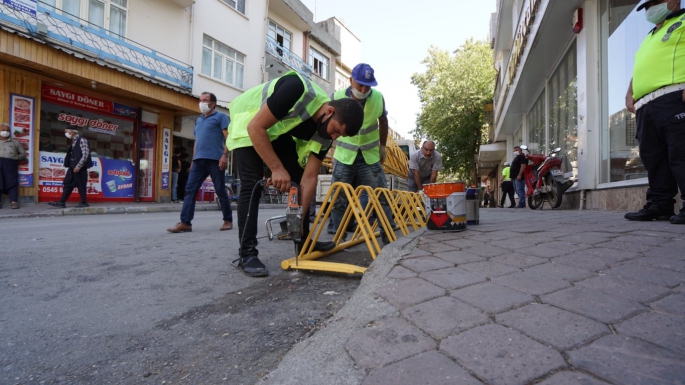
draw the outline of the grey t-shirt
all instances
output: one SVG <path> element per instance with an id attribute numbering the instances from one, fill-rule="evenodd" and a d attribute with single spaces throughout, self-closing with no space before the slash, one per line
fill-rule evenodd
<path id="1" fill-rule="evenodd" d="M 420 149 L 410 155 L 409 168 L 408 185 L 411 191 L 415 191 L 417 188 L 413 175 L 413 170 L 419 170 L 419 175 L 423 184 L 430 182 L 430 177 L 433 171 L 439 171 L 443 169 L 442 157 L 440 153 L 436 151 L 433 154 L 431 158 L 424 157 L 422 152 Z"/>

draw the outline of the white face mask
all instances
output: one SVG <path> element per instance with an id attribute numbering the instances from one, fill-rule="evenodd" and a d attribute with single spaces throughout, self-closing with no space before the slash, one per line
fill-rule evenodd
<path id="1" fill-rule="evenodd" d="M 10 132 L 8 131 L 0 131 L 0 137 L 6 138 L 10 136 Z"/>
<path id="2" fill-rule="evenodd" d="M 353 87 L 351 87 L 352 94 L 356 99 L 360 99 L 361 100 L 365 99 L 370 95 L 371 91 L 371 89 L 370 89 L 365 93 L 363 93 L 359 91 Z"/>
<path id="3" fill-rule="evenodd" d="M 69 139 L 72 139 L 72 134 L 68 132 L 65 132 L 65 136 Z"/>
<path id="4" fill-rule="evenodd" d="M 210 107 L 208 105 L 209 103 L 204 102 L 200 102 L 199 104 L 199 108 L 202 113 L 204 114 L 210 111 Z"/>
<path id="5" fill-rule="evenodd" d="M 520 155 L 520 152 L 518 151 L 514 151 L 513 154 L 515 157 Z"/>
<path id="6" fill-rule="evenodd" d="M 648 22 L 656 25 L 662 22 L 671 14 L 671 10 L 668 9 L 668 2 L 666 3 L 660 4 L 652 6 L 647 10 L 645 16 Z"/>

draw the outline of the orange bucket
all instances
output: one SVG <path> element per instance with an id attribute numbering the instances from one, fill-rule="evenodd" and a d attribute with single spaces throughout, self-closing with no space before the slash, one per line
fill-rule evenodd
<path id="1" fill-rule="evenodd" d="M 423 186 L 424 192 L 429 198 L 445 198 L 453 193 L 458 192 L 466 192 L 466 186 L 465 182 L 461 181 L 455 181 L 457 182 L 445 183 L 439 183 L 427 184 Z"/>

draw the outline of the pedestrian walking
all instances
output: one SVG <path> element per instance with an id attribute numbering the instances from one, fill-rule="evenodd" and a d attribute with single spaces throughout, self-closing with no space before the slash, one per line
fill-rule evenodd
<path id="1" fill-rule="evenodd" d="M 81 200 L 81 202 L 75 207 L 80 208 L 90 207 L 87 201 L 87 191 L 88 169 L 93 165 L 88 141 L 80 136 L 78 130 L 79 127 L 71 125 L 65 129 L 65 135 L 71 142 L 64 159 L 64 166 L 67 170 L 63 182 L 63 189 L 61 197 L 58 201 L 48 203 L 49 205 L 59 208 L 65 208 L 67 201 L 76 187 Z"/>
<path id="2" fill-rule="evenodd" d="M 18 189 L 19 185 L 18 178 L 18 167 L 20 161 L 26 160 L 26 153 L 21 143 L 10 137 L 10 126 L 6 123 L 0 123 L 0 194 L 4 194 L 8 195 L 10 200 L 10 205 L 12 209 L 19 209 L 18 194 Z M 2 208 L 2 196 L 0 195 L 0 208 Z"/>
<path id="3" fill-rule="evenodd" d="M 514 195 L 514 186 L 510 176 L 510 172 L 511 168 L 509 162 L 504 162 L 503 166 L 502 175 L 503 179 L 501 185 L 501 197 L 499 207 L 503 208 L 507 196 L 509 197 L 510 205 L 507 207 L 512 208 L 516 206 Z"/>

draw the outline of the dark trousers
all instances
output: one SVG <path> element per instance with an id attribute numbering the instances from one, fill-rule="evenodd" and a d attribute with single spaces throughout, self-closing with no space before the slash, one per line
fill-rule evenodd
<path id="1" fill-rule="evenodd" d="M 241 256 L 258 255 L 257 246 L 258 213 L 259 201 L 264 188 L 256 183 L 264 178 L 264 162 L 253 147 L 235 148 L 234 153 L 237 160 L 237 168 L 241 183 L 241 190 L 238 200 L 238 219 L 239 239 L 241 243 Z M 289 174 L 292 181 L 299 184 L 304 173 L 304 169 L 299 166 L 295 143 L 290 135 L 282 135 L 272 142 L 273 148 L 284 167 Z M 309 218 L 307 214 L 303 219 L 303 241 L 309 235 Z M 249 212 L 249 222 L 246 220 Z"/>
<path id="2" fill-rule="evenodd" d="M 190 225 L 194 217 L 196 196 L 207 176 L 210 176 L 214 186 L 215 193 L 219 199 L 221 205 L 223 220 L 232 222 L 232 211 L 226 190 L 225 181 L 225 172 L 219 168 L 219 161 L 212 159 L 197 159 L 193 161 L 185 188 L 184 200 L 180 218 L 183 223 Z"/>
<path id="3" fill-rule="evenodd" d="M 18 189 L 19 185 L 18 180 L 18 161 L 13 159 L 4 158 L 0 158 L 0 193 L 4 194 L 8 194 L 11 202 L 18 202 Z M 1 196 L 0 198 L 0 205 L 1 203 Z"/>
<path id="4" fill-rule="evenodd" d="M 514 186 L 512 181 L 508 180 L 502 182 L 501 187 L 501 193 L 500 206 L 504 207 L 504 204 L 506 200 L 507 195 L 508 196 L 510 201 L 510 206 L 514 206 L 515 204 L 514 193 Z"/>
<path id="5" fill-rule="evenodd" d="M 68 200 L 73 191 L 76 186 L 81 199 L 81 203 L 87 203 L 87 189 L 86 191 L 88 176 L 88 171 L 85 167 L 81 168 L 79 172 L 74 172 L 73 168 L 69 167 L 66 173 L 63 184 L 63 192 L 59 202 L 64 203 Z"/>
<path id="6" fill-rule="evenodd" d="M 675 202 L 675 198 L 680 188 L 681 198 L 685 201 L 685 103 L 682 99 L 683 91 L 676 91 L 662 96 L 641 107 L 637 112 L 636 118 L 637 124 L 637 137 L 639 144 L 640 156 L 648 175 L 649 186 L 647 199 L 664 211 L 671 211 Z M 685 213 L 685 206 L 680 211 Z"/>

